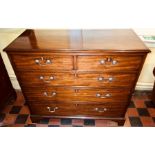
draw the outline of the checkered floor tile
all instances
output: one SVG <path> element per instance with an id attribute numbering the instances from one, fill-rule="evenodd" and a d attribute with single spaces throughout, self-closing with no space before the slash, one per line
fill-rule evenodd
<path id="1" fill-rule="evenodd" d="M 19 91 L 17 91 L 17 96 L 18 96 L 16 101 L 8 103 L 0 114 L 0 126 L 5 127 L 95 127 L 93 126 L 100 127 L 110 127 L 117 126 L 117 123 L 115 122 L 104 120 L 83 119 L 76 119 L 64 118 L 58 119 L 54 118 L 52 119 L 46 118 L 42 119 L 39 123 L 32 123 L 30 117 L 30 113 L 28 108 L 27 105 L 24 105 L 24 99 L 22 93 Z M 136 91 L 133 96 L 130 104 L 127 111 L 126 116 L 126 121 L 124 125 L 124 126 L 129 127 L 127 126 L 140 127 L 144 126 L 147 127 L 155 127 L 155 105 L 151 100 L 151 92 L 141 91 Z"/>

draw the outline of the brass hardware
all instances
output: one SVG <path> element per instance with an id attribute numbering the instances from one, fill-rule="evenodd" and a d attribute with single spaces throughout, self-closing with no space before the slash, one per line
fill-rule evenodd
<path id="1" fill-rule="evenodd" d="M 113 66 L 114 65 L 118 63 L 117 61 L 112 59 L 113 58 L 106 58 L 105 60 L 103 59 L 99 61 L 100 63 L 100 64 L 104 65 L 102 64 L 106 64 L 106 62 L 111 62 Z"/>
<path id="2" fill-rule="evenodd" d="M 98 77 L 99 82 L 100 81 L 103 81 L 105 79 L 102 77 Z"/>
<path id="3" fill-rule="evenodd" d="M 52 107 L 47 107 L 47 108 L 50 113 L 54 113 L 58 108 L 59 107 L 50 108 Z M 51 109 L 52 109 L 52 110 L 51 111 Z"/>
<path id="4" fill-rule="evenodd" d="M 41 58 L 35 59 L 35 63 L 41 66 L 45 66 L 49 64 L 52 64 L 52 60 L 43 58 L 42 56 Z"/>
<path id="5" fill-rule="evenodd" d="M 101 113 L 107 111 L 107 108 L 95 108 L 94 110 Z"/>
<path id="6" fill-rule="evenodd" d="M 107 62 L 111 62 L 112 60 L 112 58 L 107 58 L 106 60 Z"/>
<path id="7" fill-rule="evenodd" d="M 100 64 L 105 64 L 105 60 L 100 60 Z"/>
<path id="8" fill-rule="evenodd" d="M 100 81 L 107 80 L 111 82 L 112 80 L 113 82 L 113 77 L 106 78 L 102 77 L 98 77 L 98 81 Z"/>
<path id="9" fill-rule="evenodd" d="M 101 95 L 99 92 L 98 94 L 97 92 L 96 97 L 101 98 L 107 98 L 111 97 L 111 94 L 109 94 Z"/>
<path id="10" fill-rule="evenodd" d="M 47 95 L 49 94 L 46 92 L 44 92 L 43 95 L 48 97 L 52 97 L 56 96 L 56 92 L 52 92 L 51 95 Z"/>
<path id="11" fill-rule="evenodd" d="M 45 80 L 44 77 L 45 76 L 40 76 L 39 79 L 44 81 L 45 82 L 50 82 L 55 79 L 54 78 L 53 76 L 49 76 L 49 80 Z"/>
<path id="12" fill-rule="evenodd" d="M 46 64 L 51 64 L 51 60 L 47 59 L 46 62 Z"/>
<path id="13" fill-rule="evenodd" d="M 45 78 L 42 76 L 40 76 L 39 79 L 42 80 Z"/>
<path id="14" fill-rule="evenodd" d="M 108 79 L 109 81 L 113 81 L 113 77 L 109 77 Z"/>
<path id="15" fill-rule="evenodd" d="M 116 60 L 112 60 L 112 64 L 114 65 L 118 63 L 117 62 Z"/>
<path id="16" fill-rule="evenodd" d="M 39 59 L 35 59 L 35 63 L 38 64 L 40 63 Z"/>

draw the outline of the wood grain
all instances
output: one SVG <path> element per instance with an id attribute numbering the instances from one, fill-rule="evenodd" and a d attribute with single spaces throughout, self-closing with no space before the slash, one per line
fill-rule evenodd
<path id="1" fill-rule="evenodd" d="M 31 100 L 36 101 L 34 100 L 41 101 L 55 101 L 60 102 L 81 101 L 86 102 L 84 101 L 97 102 L 127 102 L 128 100 L 128 95 L 130 94 L 130 90 L 120 89 L 121 90 L 115 89 L 98 89 L 100 88 L 88 89 L 84 88 L 82 89 L 78 88 L 74 89 L 75 88 L 69 89 L 71 88 L 67 88 L 61 87 L 63 88 L 57 87 L 49 87 L 45 88 L 29 88 L 24 90 L 27 100 Z M 97 94 L 99 94 L 102 96 L 98 97 L 97 98 Z M 54 96 L 53 93 L 56 93 Z"/>
<path id="2" fill-rule="evenodd" d="M 70 104 L 66 105 L 62 104 L 48 104 L 44 103 L 46 104 L 33 104 L 30 106 L 31 112 L 35 115 L 53 116 L 70 116 L 85 117 L 89 116 L 93 117 L 97 116 L 106 117 L 121 117 L 123 116 L 125 112 L 125 108 L 117 106 L 117 107 L 104 106 L 102 105 L 96 104 L 98 105 L 92 104 L 93 105 L 83 104 L 78 105 Z M 107 110 L 103 112 L 100 110 L 106 109 L 104 108 L 108 109 Z M 99 111 L 96 111 L 96 110 L 98 107 Z M 53 112 L 50 112 L 51 110 Z M 50 108 L 48 108 L 49 106 Z M 50 111 L 48 110 L 50 109 Z"/>
<path id="3" fill-rule="evenodd" d="M 136 77 L 136 74 L 132 73 L 121 73 L 123 74 L 117 73 L 91 73 L 93 72 L 88 73 L 61 73 L 50 72 L 50 70 L 47 72 L 18 72 L 19 76 L 18 76 L 22 86 L 25 87 L 36 87 L 40 86 L 44 87 L 61 86 L 76 86 L 95 87 L 105 87 L 109 88 L 113 87 L 118 88 L 129 88 L 133 87 L 132 83 L 133 83 Z M 131 83 L 130 85 L 128 84 Z"/>
<path id="4" fill-rule="evenodd" d="M 138 70 L 142 62 L 143 58 L 142 56 L 135 56 L 125 55 L 127 56 L 116 55 L 114 56 L 109 55 L 105 56 L 79 56 L 77 62 L 78 70 L 82 70 L 87 71 L 87 70 L 98 71 L 115 72 L 124 71 L 131 71 Z M 112 61 L 116 61 L 116 64 L 112 64 Z M 100 63 L 104 60 L 106 62 L 103 64 Z M 109 61 L 108 63 L 108 59 L 110 59 Z"/>
<path id="5" fill-rule="evenodd" d="M 73 64 L 72 66 L 73 61 L 73 57 L 71 56 L 62 56 L 64 57 L 59 56 L 55 56 L 48 54 L 50 55 L 43 56 L 38 54 L 35 56 L 36 55 L 31 56 L 33 55 L 11 55 L 11 59 L 13 62 L 17 70 L 48 70 L 52 69 L 57 70 L 69 70 L 73 69 Z M 46 64 L 46 61 L 49 60 L 52 62 L 50 64 Z M 40 61 L 39 64 L 38 64 L 34 61 L 38 60 Z"/>
<path id="6" fill-rule="evenodd" d="M 120 50 L 125 50 L 123 51 L 130 50 L 132 53 L 132 50 L 137 50 L 137 52 L 146 51 L 147 53 L 148 49 L 140 39 L 136 35 L 133 30 L 129 29 L 97 29 L 85 30 L 87 29 L 80 30 L 76 29 L 70 30 L 62 30 L 58 29 L 48 30 L 43 30 L 40 29 L 36 30 L 27 30 L 24 32 L 13 42 L 4 50 L 8 52 L 17 51 L 20 53 L 24 53 L 22 52 L 29 51 L 31 54 L 31 51 L 35 52 L 42 51 L 42 52 L 47 51 L 59 51 L 63 50 L 66 52 L 77 50 L 95 50 L 92 52 L 95 52 L 99 50 L 111 50 L 115 51 Z"/>

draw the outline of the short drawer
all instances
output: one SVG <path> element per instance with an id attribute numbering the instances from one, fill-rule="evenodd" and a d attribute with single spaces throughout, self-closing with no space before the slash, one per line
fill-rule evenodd
<path id="1" fill-rule="evenodd" d="M 40 86 L 80 86 L 99 87 L 106 87 L 108 88 L 113 87 L 132 88 L 135 80 L 136 78 L 136 74 L 132 74 L 122 73 L 123 74 L 117 73 L 79 73 L 75 74 L 71 73 L 64 73 L 36 72 L 19 72 L 18 75 L 19 75 L 18 78 L 22 86 L 31 86 L 29 87 L 35 86 L 33 87 Z"/>
<path id="2" fill-rule="evenodd" d="M 107 89 L 109 90 L 103 89 L 92 89 L 70 88 L 58 88 L 60 87 L 54 88 L 44 88 L 35 87 L 37 88 L 32 88 L 24 89 L 24 93 L 27 100 L 42 101 L 55 101 L 59 102 L 70 101 L 79 101 L 88 102 L 86 101 L 93 102 L 127 102 L 130 96 L 130 90 L 122 89 Z"/>
<path id="3" fill-rule="evenodd" d="M 63 56 L 47 55 L 43 56 L 39 54 L 35 54 L 37 55 L 11 55 L 11 60 L 15 66 L 17 70 L 49 70 L 69 70 L 73 69 L 73 63 L 72 56 Z"/>
<path id="4" fill-rule="evenodd" d="M 122 56 L 114 55 L 110 55 L 108 56 L 78 56 L 77 63 L 78 70 L 91 71 L 115 71 L 113 72 L 120 71 L 134 71 L 138 70 L 141 65 L 143 61 L 143 56 L 128 56 L 130 55 Z"/>

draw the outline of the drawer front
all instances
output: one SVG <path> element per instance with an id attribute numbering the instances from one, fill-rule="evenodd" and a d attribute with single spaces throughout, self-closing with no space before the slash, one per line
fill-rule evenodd
<path id="1" fill-rule="evenodd" d="M 127 102 L 127 101 L 129 97 L 130 92 L 129 90 L 113 89 L 105 90 L 107 89 L 79 89 L 76 93 L 75 100 L 81 101 L 98 102 L 102 102 L 100 103 L 105 102 Z"/>
<path id="2" fill-rule="evenodd" d="M 133 85 L 136 78 L 136 74 L 123 74 L 103 73 L 98 74 L 92 73 L 79 73 L 75 75 L 76 74 L 68 73 L 55 73 L 41 72 L 43 73 L 35 72 L 20 72 L 18 76 L 22 86 L 31 86 L 29 87 L 35 86 L 33 87 L 40 86 L 81 86 L 98 87 L 102 87 L 100 86 L 107 87 L 122 87 L 131 88 Z"/>
<path id="3" fill-rule="evenodd" d="M 138 70 L 140 66 L 142 63 L 143 57 L 141 56 L 130 56 L 126 55 L 128 56 L 78 56 L 77 65 L 78 69 L 80 70 L 89 71 L 87 70 L 94 71 L 115 71 L 113 72 L 120 71 L 134 71 Z"/>
<path id="4" fill-rule="evenodd" d="M 31 113 L 31 114 L 36 115 L 46 115 L 49 116 L 47 115 L 51 116 L 49 115 L 60 116 L 64 116 L 75 115 L 76 111 L 76 105 L 74 104 L 49 104 L 46 103 L 42 104 L 31 104 L 29 105 Z"/>
<path id="5" fill-rule="evenodd" d="M 46 69 L 51 70 L 49 69 L 56 70 L 69 70 L 73 69 L 73 63 L 72 56 L 58 56 L 48 55 L 44 56 L 37 54 L 37 55 L 33 56 L 35 55 L 11 55 L 11 59 L 15 66 L 17 70 L 44 70 Z"/>
<path id="6" fill-rule="evenodd" d="M 40 88 L 38 87 L 34 88 L 30 87 L 32 88 L 24 88 L 24 92 L 25 98 L 29 101 L 43 101 L 50 102 L 48 101 L 52 102 L 50 101 L 59 102 L 66 102 L 70 101 L 74 99 L 75 91 L 74 89 L 64 88 L 52 87 L 51 89 L 50 87 L 46 88 Z"/>
<path id="7" fill-rule="evenodd" d="M 114 106 L 107 105 L 107 106 L 100 104 L 79 104 L 77 107 L 77 115 L 93 116 L 97 116 L 110 117 L 123 117 L 125 113 L 125 106 L 116 106 L 112 105 Z"/>
<path id="8" fill-rule="evenodd" d="M 61 102 L 68 101 L 72 101 L 95 102 L 127 102 L 131 91 L 123 89 L 122 90 L 116 89 L 107 90 L 103 89 L 72 89 L 66 88 L 68 89 L 62 88 L 47 88 L 43 89 L 35 88 L 31 88 L 23 91 L 26 97 L 26 99 L 31 101 L 32 100 L 37 101 L 35 100 L 48 101 L 54 101 Z"/>
<path id="9" fill-rule="evenodd" d="M 100 104 L 77 104 L 79 105 L 69 103 L 67 104 L 50 104 L 44 103 L 46 104 L 31 104 L 30 107 L 31 113 L 34 115 L 43 115 L 52 116 L 50 115 L 57 116 L 86 116 L 90 117 L 93 116 L 110 117 L 120 117 L 124 116 L 125 111 L 125 107 L 113 106 L 114 107 L 109 106 L 105 106 Z"/>

